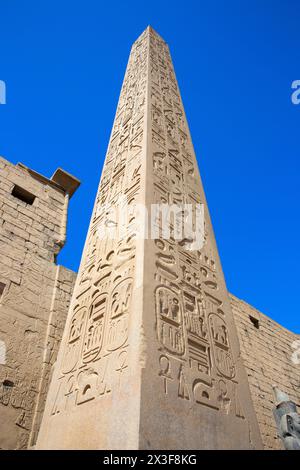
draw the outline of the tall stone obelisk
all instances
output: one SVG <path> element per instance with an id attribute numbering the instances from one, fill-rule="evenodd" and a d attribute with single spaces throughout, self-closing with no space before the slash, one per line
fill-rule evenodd
<path id="1" fill-rule="evenodd" d="M 85 247 L 61 346 L 51 383 L 37 445 L 39 449 L 248 449 L 261 447 L 261 440 L 239 351 L 237 336 L 202 185 L 183 107 L 168 47 L 158 34 L 149 26 L 132 47 Z M 183 204 L 204 204 L 205 224 L 204 247 L 192 250 L 192 241 L 188 239 L 137 236 L 137 230 L 146 232 L 148 220 L 139 207 L 150 209 L 151 204 Z M 100 236 L 104 228 L 116 224 L 106 207 L 116 207 L 121 204 L 130 208 L 130 232 L 118 238 Z"/>

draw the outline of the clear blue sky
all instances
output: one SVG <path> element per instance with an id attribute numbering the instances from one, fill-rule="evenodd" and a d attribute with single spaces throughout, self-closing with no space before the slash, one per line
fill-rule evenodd
<path id="1" fill-rule="evenodd" d="M 101 170 L 131 44 L 149 23 L 169 42 L 208 200 L 228 287 L 231 292 L 250 303 L 288 328 L 300 332 L 299 309 L 299 153 L 300 107 L 291 103 L 291 82 L 300 78 L 300 2 L 296 0 L 180 1 L 144 1 L 56 0 L 40 1 L 0 0 L 0 78 L 7 84 L 7 105 L 0 105 L 0 155 L 15 163 L 19 161 L 49 177 L 59 165 L 82 180 L 82 186 L 71 201 L 67 244 L 59 258 L 60 263 L 77 270 Z"/>

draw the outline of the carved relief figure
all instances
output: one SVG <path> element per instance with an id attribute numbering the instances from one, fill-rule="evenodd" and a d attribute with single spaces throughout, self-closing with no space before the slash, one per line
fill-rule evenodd
<path id="1" fill-rule="evenodd" d="M 88 362 L 92 361 L 97 358 L 101 350 L 103 340 L 104 332 L 104 327 L 105 315 L 107 307 L 107 301 L 108 295 L 105 293 L 96 295 L 96 297 L 92 303 L 88 317 L 83 348 L 83 362 Z"/>
<path id="2" fill-rule="evenodd" d="M 212 313 L 209 316 L 210 331 L 211 333 L 213 344 L 213 349 L 215 364 L 219 372 L 226 377 L 231 378 L 235 377 L 235 369 L 229 345 L 228 338 L 228 334 L 227 327 L 224 320 L 221 316 Z"/>
<path id="3" fill-rule="evenodd" d="M 177 294 L 168 287 L 159 287 L 156 291 L 156 305 L 157 317 L 158 337 L 160 341 L 169 352 L 178 355 L 183 355 L 185 351 L 185 346 L 183 332 L 183 328 L 182 305 L 178 294 Z"/>
<path id="4" fill-rule="evenodd" d="M 107 338 L 107 350 L 115 350 L 124 345 L 126 342 L 128 335 L 129 309 L 132 291 L 132 278 L 127 278 L 129 279 L 122 280 L 114 289 L 111 296 L 110 315 Z"/>
<path id="5" fill-rule="evenodd" d="M 87 308 L 84 306 L 76 310 L 71 320 L 67 342 L 65 349 L 64 357 L 63 362 L 63 373 L 71 372 L 75 367 L 79 359 L 82 347 L 83 336 L 87 313 Z"/>

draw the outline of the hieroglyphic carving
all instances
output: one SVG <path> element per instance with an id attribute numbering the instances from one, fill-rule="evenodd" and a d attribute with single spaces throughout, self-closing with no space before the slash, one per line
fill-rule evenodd
<path id="1" fill-rule="evenodd" d="M 167 355 L 161 355 L 159 359 L 160 366 L 159 377 L 160 375 L 163 379 L 164 385 L 164 390 L 165 394 L 168 394 L 168 381 L 174 380 L 173 379 L 173 378 L 170 371 L 170 361 Z"/>
<path id="2" fill-rule="evenodd" d="M 132 292 L 132 279 L 128 278 L 119 282 L 114 289 L 111 296 L 110 315 L 107 331 L 107 350 L 115 350 L 124 345 L 127 339 L 128 335 L 129 309 Z"/>
<path id="3" fill-rule="evenodd" d="M 76 307 L 72 318 L 65 348 L 64 352 L 63 365 L 63 372 L 66 373 L 73 371 L 78 361 L 80 352 L 82 348 L 83 338 L 84 329 L 87 315 L 87 307 L 83 306 L 77 309 Z"/>
<path id="4" fill-rule="evenodd" d="M 183 318 L 182 305 L 180 297 L 176 292 L 168 287 L 163 286 L 156 289 L 156 299 L 157 323 L 159 339 L 163 344 L 166 350 L 172 353 L 180 356 L 184 354 L 185 350 L 185 343 L 183 335 Z"/>
<path id="5" fill-rule="evenodd" d="M 236 397 L 235 368 L 233 362 L 227 325 L 223 307 L 224 299 L 219 287 L 221 273 L 217 272 L 207 231 L 205 233 L 205 244 L 201 251 L 196 252 L 184 250 L 184 242 L 164 238 L 161 226 L 161 217 L 154 221 L 160 228 L 160 237 L 155 242 L 156 253 L 155 264 L 156 271 L 155 276 L 156 285 L 154 293 L 156 309 L 156 321 L 157 335 L 160 346 L 159 372 L 166 395 L 170 381 L 178 381 L 177 397 L 191 401 L 226 413 L 233 412 L 240 418 L 242 413 L 235 409 Z M 197 166 L 176 79 L 167 45 L 156 33 L 150 30 L 150 103 L 153 182 L 153 203 L 159 204 L 194 205 L 203 202 L 196 172 Z"/>
<path id="6" fill-rule="evenodd" d="M 57 395 L 52 415 L 65 411 L 67 406 L 80 406 L 91 400 L 100 398 L 111 392 L 114 382 L 118 391 L 122 383 L 121 375 L 125 374 L 128 367 L 127 359 L 128 333 L 135 267 L 135 255 L 136 247 L 135 228 L 138 223 L 135 216 L 135 204 L 139 198 L 141 179 L 141 154 L 144 132 L 148 58 L 148 36 L 144 33 L 134 44 L 129 60 L 121 92 L 95 205 L 91 223 L 74 293 L 74 300 L 62 353 L 62 365 L 58 382 Z M 117 224 L 112 209 L 127 203 L 131 208 L 129 224 L 132 228 L 126 237 L 100 239 L 98 234 L 108 228 L 113 228 Z"/>
<path id="7" fill-rule="evenodd" d="M 228 378 L 233 378 L 235 374 L 235 368 L 233 362 L 229 344 L 228 332 L 226 324 L 224 318 L 216 314 L 209 314 L 209 323 L 210 325 L 213 344 L 213 348 L 216 366 L 220 374 Z"/>
<path id="8" fill-rule="evenodd" d="M 104 334 L 104 322 L 107 308 L 107 304 L 108 294 L 106 293 L 97 294 L 93 300 L 88 317 L 85 335 L 84 339 L 83 352 L 83 362 L 88 362 L 92 361 L 97 358 L 101 350 Z"/>

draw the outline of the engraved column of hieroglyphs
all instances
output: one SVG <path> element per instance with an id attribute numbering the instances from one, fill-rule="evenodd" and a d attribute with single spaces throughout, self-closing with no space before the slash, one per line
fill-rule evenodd
<path id="1" fill-rule="evenodd" d="M 209 236 L 206 229 L 204 246 L 201 250 L 190 251 L 185 248 L 184 241 L 160 238 L 155 240 L 156 250 L 155 298 L 157 335 L 160 346 L 159 371 L 165 393 L 168 394 L 168 383 L 177 381 L 177 398 L 186 400 L 243 418 L 243 414 L 237 401 L 235 371 L 231 353 L 226 322 L 226 313 L 223 308 L 224 293 L 220 292 L 218 279 L 221 275 L 217 271 Z M 199 179 L 195 178 L 198 169 L 168 48 L 164 41 L 155 33 L 150 33 L 150 74 L 152 149 L 153 175 L 153 202 L 157 204 L 196 204 L 202 202 L 199 192 Z"/>
<path id="2" fill-rule="evenodd" d="M 135 218 L 134 203 L 138 201 L 140 189 L 140 172 L 146 89 L 148 44 L 147 35 L 143 34 L 133 45 L 122 88 L 91 223 L 79 275 L 79 280 L 74 293 L 71 319 L 63 352 L 63 359 L 56 400 L 52 411 L 53 415 L 61 413 L 70 407 L 77 406 L 91 400 L 99 399 L 108 393 L 113 393 L 116 386 L 121 386 L 117 375 L 127 368 L 128 331 L 131 299 L 135 268 Z M 110 209 L 127 203 L 132 209 L 130 213 L 130 225 L 132 229 L 124 238 L 113 237 L 99 238 L 99 231 L 115 224 L 114 216 Z"/>

